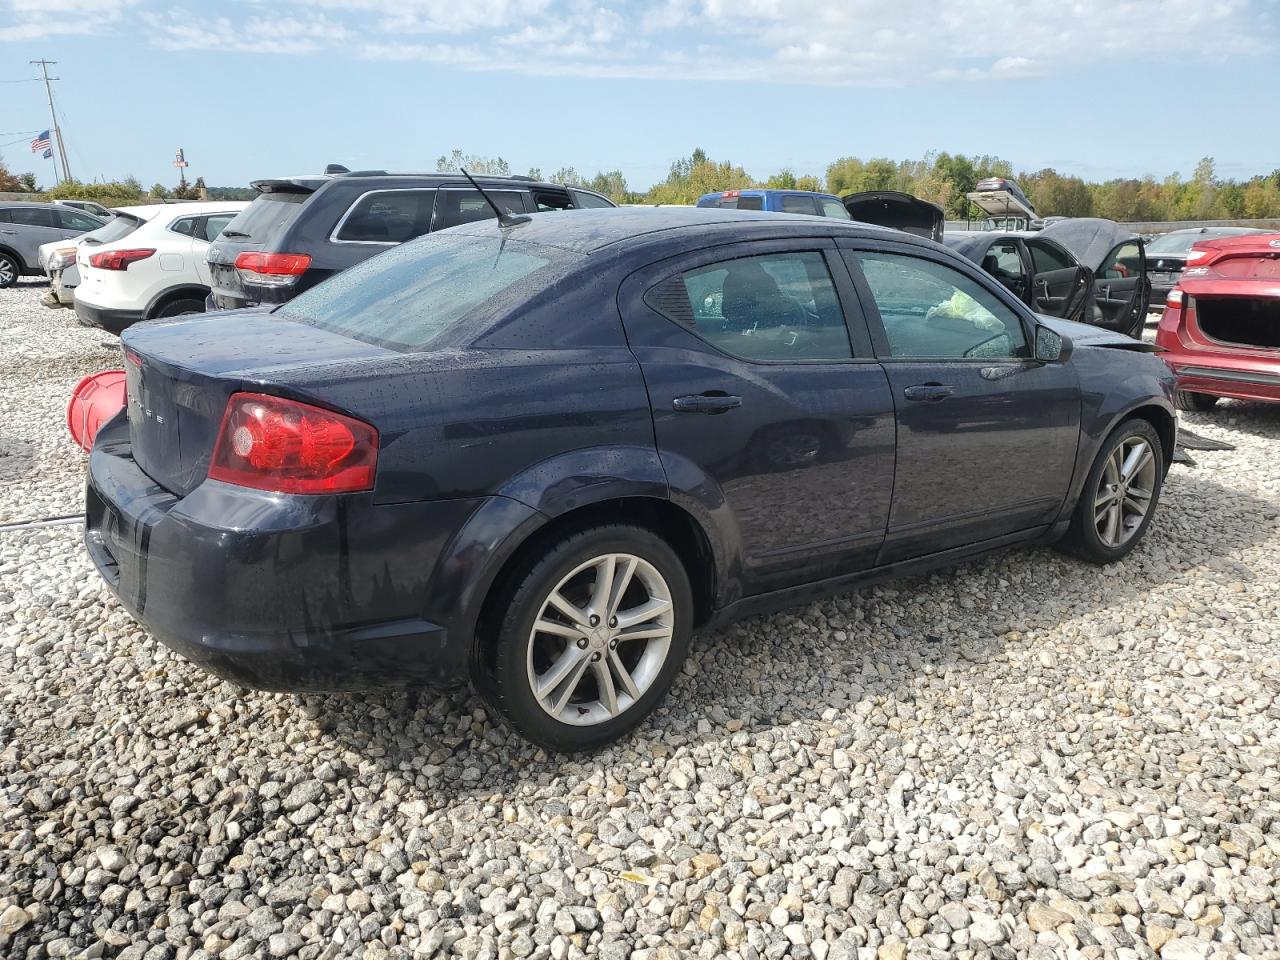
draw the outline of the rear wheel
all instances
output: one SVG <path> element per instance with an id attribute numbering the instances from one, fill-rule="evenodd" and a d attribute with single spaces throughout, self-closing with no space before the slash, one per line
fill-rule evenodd
<path id="1" fill-rule="evenodd" d="M 1133 550 L 1145 533 L 1156 507 L 1162 487 L 1164 464 L 1161 441 L 1154 427 L 1147 420 L 1135 418 L 1122 423 L 1105 442 L 1085 483 L 1068 532 L 1060 545 L 1064 550 L 1093 563 L 1104 564 L 1119 560 Z"/>
<path id="2" fill-rule="evenodd" d="M 1176 404 L 1179 409 L 1201 412 L 1206 412 L 1214 408 L 1218 402 L 1219 398 L 1208 394 L 1185 391 L 1178 391 L 1176 398 Z"/>
<path id="3" fill-rule="evenodd" d="M 153 318 L 161 318 L 174 317 L 183 315 L 203 313 L 205 309 L 204 301 L 191 298 L 184 298 L 171 301 L 163 306 L 153 314 Z"/>
<path id="4" fill-rule="evenodd" d="M 16 283 L 20 273 L 20 269 L 18 264 L 14 257 L 6 253 L 0 252 L 0 288 L 7 288 L 12 286 Z"/>
<path id="5" fill-rule="evenodd" d="M 484 638 L 497 645 L 491 675 L 481 687 L 498 711 L 526 739 L 552 750 L 569 752 L 593 748 L 615 740 L 640 723 L 663 698 L 687 654 L 693 615 L 691 587 L 682 562 L 667 543 L 644 528 L 609 524 L 569 535 L 519 571 L 513 583 L 495 600 L 496 637 Z"/>

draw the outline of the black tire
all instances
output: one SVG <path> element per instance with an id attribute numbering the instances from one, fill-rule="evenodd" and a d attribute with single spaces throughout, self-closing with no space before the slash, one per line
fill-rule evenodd
<path id="1" fill-rule="evenodd" d="M 492 652 L 476 687 L 504 719 L 524 738 L 549 750 L 566 753 L 590 750 L 618 739 L 641 723 L 664 697 L 687 655 L 692 629 L 693 611 L 692 592 L 685 567 L 670 545 L 648 529 L 626 525 L 602 525 L 570 533 L 538 555 L 527 559 L 501 587 L 486 615 L 481 641 Z M 563 722 L 542 707 L 533 691 L 530 669 L 534 625 L 554 589 L 575 570 L 595 558 L 610 554 L 628 554 L 647 562 L 660 575 L 669 594 L 672 614 L 671 636 L 665 656 L 642 695 L 613 717 L 587 726 Z M 583 678 L 589 689 L 596 683 L 588 668 Z M 583 655 L 601 659 L 588 648 Z M 569 652 L 569 641 L 565 640 L 565 652 Z"/>
<path id="2" fill-rule="evenodd" d="M 205 304 L 203 300 L 182 298 L 168 302 L 152 314 L 152 319 L 176 317 L 181 315 L 196 314 L 205 312 Z"/>
<path id="3" fill-rule="evenodd" d="M 1220 398 L 1209 394 L 1185 391 L 1179 391 L 1176 396 L 1176 405 L 1179 409 L 1200 412 L 1208 412 L 1216 406 Z"/>
<path id="4" fill-rule="evenodd" d="M 22 272 L 21 266 L 13 256 L 4 252 L 0 252 L 0 288 L 7 288 L 15 285 Z"/>
<path id="5" fill-rule="evenodd" d="M 1058 545 L 1060 549 L 1080 559 L 1096 564 L 1108 564 L 1119 560 L 1132 551 L 1143 538 L 1157 509 L 1165 472 L 1165 455 L 1158 433 L 1149 421 L 1141 418 L 1134 418 L 1125 421 L 1116 428 L 1103 444 L 1084 484 L 1067 533 Z M 1108 461 L 1119 446 L 1136 438 L 1146 440 L 1156 459 L 1149 506 L 1140 522 L 1124 542 L 1116 545 L 1105 543 L 1097 528 L 1096 505 Z"/>

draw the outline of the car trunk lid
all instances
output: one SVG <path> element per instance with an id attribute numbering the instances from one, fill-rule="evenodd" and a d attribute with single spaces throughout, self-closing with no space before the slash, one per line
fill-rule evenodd
<path id="1" fill-rule="evenodd" d="M 246 311 L 229 314 L 213 314 L 132 328 L 122 336 L 126 360 L 128 417 L 133 456 L 139 467 L 160 486 L 183 497 L 204 481 L 228 399 L 237 391 L 250 390 L 314 401 L 298 394 L 289 384 L 314 379 L 314 368 L 389 355 L 386 349 L 260 311 Z"/>
<path id="2" fill-rule="evenodd" d="M 872 191 L 849 195 L 842 198 L 842 202 L 853 220 L 896 229 L 940 242 L 943 236 L 945 212 L 940 206 L 905 193 L 894 191 Z"/>

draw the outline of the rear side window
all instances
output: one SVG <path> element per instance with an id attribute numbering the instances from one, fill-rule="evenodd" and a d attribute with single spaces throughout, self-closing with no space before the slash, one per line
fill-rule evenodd
<path id="1" fill-rule="evenodd" d="M 428 236 L 390 250 L 349 269 L 303 293 L 278 310 L 281 315 L 331 331 L 393 349 L 417 349 L 425 347 L 457 323 L 469 317 L 505 313 L 562 278 L 566 270 L 581 259 L 578 255 L 534 244 L 447 235 Z"/>
<path id="2" fill-rule="evenodd" d="M 201 218 L 193 217 L 176 220 L 168 229 L 172 232 L 187 236 L 195 236 L 197 230 L 199 226 Z"/>
<path id="3" fill-rule="evenodd" d="M 432 230 L 439 230 L 458 225 L 495 218 L 494 210 L 478 191 L 466 189 L 443 189 L 438 192 Z M 524 193 L 519 191 L 499 190 L 486 190 L 486 194 L 507 214 L 516 215 L 526 212 Z"/>
<path id="4" fill-rule="evenodd" d="M 9 209 L 11 223 L 31 226 L 52 227 L 56 226 L 52 210 L 41 208 L 27 208 L 18 207 Z"/>
<path id="5" fill-rule="evenodd" d="M 816 209 L 813 198 L 809 197 L 793 195 L 783 195 L 781 199 L 781 211 L 785 213 L 803 214 L 816 215 Z"/>
<path id="6" fill-rule="evenodd" d="M 852 353 L 843 313 L 822 253 L 798 252 L 732 259 L 690 270 L 653 288 L 644 298 L 652 308 L 688 328 L 725 353 L 748 360 L 772 362 L 851 359 Z"/>
<path id="7" fill-rule="evenodd" d="M 230 239 L 250 239 L 261 242 L 269 242 L 281 233 L 300 213 L 302 206 L 312 194 L 291 192 L 262 193 L 256 198 L 227 225 L 225 231 Z"/>
<path id="8" fill-rule="evenodd" d="M 397 244 L 429 232 L 435 199 L 435 190 L 404 190 L 400 191 L 378 191 L 365 194 L 352 206 L 338 226 L 335 239 L 342 242 Z"/>
<path id="9" fill-rule="evenodd" d="M 763 197 L 759 196 L 742 196 L 738 198 L 737 209 L 744 210 L 763 210 Z"/>
<path id="10" fill-rule="evenodd" d="M 536 212 L 548 212 L 566 210 L 572 208 L 572 202 L 568 194 L 548 191 L 538 191 L 533 194 Z"/>

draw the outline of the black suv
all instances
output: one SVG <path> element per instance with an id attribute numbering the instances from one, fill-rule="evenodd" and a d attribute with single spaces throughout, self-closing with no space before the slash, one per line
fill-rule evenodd
<path id="1" fill-rule="evenodd" d="M 496 216 L 486 201 L 461 174 L 393 174 L 382 171 L 351 172 L 330 167 L 325 174 L 257 181 L 251 184 L 260 195 L 224 228 L 207 252 L 212 290 L 206 305 L 210 311 L 283 303 L 325 279 L 392 246 L 433 231 Z M 520 177 L 479 176 L 476 180 L 501 208 L 514 214 L 594 207 L 614 207 L 612 201 L 591 191 Z"/>

